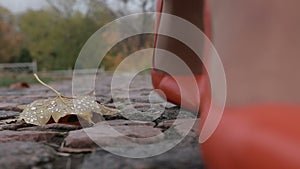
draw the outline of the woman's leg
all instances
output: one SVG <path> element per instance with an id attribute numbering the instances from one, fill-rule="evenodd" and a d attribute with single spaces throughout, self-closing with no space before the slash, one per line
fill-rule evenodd
<path id="1" fill-rule="evenodd" d="M 199 108 L 200 98 L 203 82 L 203 69 L 202 62 L 198 55 L 182 42 L 181 42 L 176 39 L 158 34 L 156 38 L 156 48 L 165 50 L 175 55 L 167 55 L 159 50 L 156 50 L 154 56 L 154 69 L 152 72 L 152 79 L 154 87 L 163 91 L 169 101 L 182 106 L 193 111 L 198 111 Z M 200 0 L 183 1 L 173 0 L 169 0 L 165 1 L 158 1 L 158 8 L 159 12 L 171 14 L 177 16 L 186 20 L 198 27 L 200 30 L 204 31 L 204 19 L 203 17 L 204 1 Z M 161 28 L 170 32 L 179 27 L 170 22 L 165 20 L 166 18 L 160 16 L 158 19 L 158 33 Z M 192 74 L 183 69 L 182 63 L 178 63 L 178 58 L 181 59 L 190 70 L 191 70 Z M 200 39 L 196 39 L 194 43 L 199 44 L 199 48 L 205 49 Z M 197 84 L 196 88 L 191 85 L 195 80 Z M 187 31 L 182 33 L 189 33 L 189 30 L 185 30 Z M 168 72 L 170 75 L 164 72 Z"/>
<path id="2" fill-rule="evenodd" d="M 203 15 L 203 1 L 201 0 L 179 1 L 177 0 L 166 0 L 162 1 L 163 5 L 159 10 L 163 13 L 171 14 L 182 18 L 190 22 L 196 26 L 201 30 L 205 29 L 204 28 Z M 183 60 L 192 71 L 194 73 L 199 75 L 202 71 L 202 63 L 198 56 L 187 46 L 184 43 L 170 37 L 165 36 L 161 35 L 157 35 L 156 40 L 156 48 L 162 49 L 170 52 L 177 55 L 173 57 L 178 57 Z M 177 72 L 178 66 L 176 62 L 172 63 L 172 61 L 177 59 L 169 58 L 162 54 L 156 52 L 154 56 L 154 67 L 163 68 L 170 70 L 174 70 L 177 75 L 185 73 L 178 70 Z M 163 28 L 170 32 L 179 27 L 174 26 L 172 22 L 166 21 L 168 22 L 162 22 L 158 23 L 160 27 L 157 29 Z M 166 18 L 161 18 L 159 19 L 163 20 Z M 189 33 L 187 29 L 185 33 Z M 199 42 L 199 49 L 201 46 Z"/>

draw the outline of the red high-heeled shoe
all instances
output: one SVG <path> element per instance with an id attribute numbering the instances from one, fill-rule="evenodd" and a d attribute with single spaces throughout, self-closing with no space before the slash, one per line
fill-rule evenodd
<path id="1" fill-rule="evenodd" d="M 176 77 L 164 74 L 152 69 L 152 82 L 154 87 L 162 91 L 168 101 L 182 106 L 182 107 L 193 112 L 198 112 L 202 106 L 202 112 L 204 107 L 208 109 L 210 104 L 210 96 L 204 96 L 204 94 L 209 95 L 210 93 L 203 91 L 209 91 L 208 86 L 208 79 L 205 74 L 201 75 L 188 76 L 182 75 L 177 75 Z M 195 89 L 194 83 L 195 81 L 198 89 Z M 179 86 L 178 81 L 180 84 Z M 201 97 L 201 102 L 200 100 Z"/>

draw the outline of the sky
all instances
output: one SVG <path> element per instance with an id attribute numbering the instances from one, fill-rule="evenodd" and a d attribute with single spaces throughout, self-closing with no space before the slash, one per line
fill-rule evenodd
<path id="1" fill-rule="evenodd" d="M 44 7 L 48 5 L 47 4 L 46 0 L 0 0 L 0 4 L 8 9 L 12 12 L 17 13 L 26 11 L 28 9 L 39 9 Z"/>

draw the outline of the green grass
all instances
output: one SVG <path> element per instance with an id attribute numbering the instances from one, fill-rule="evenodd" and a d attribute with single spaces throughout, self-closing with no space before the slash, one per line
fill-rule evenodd
<path id="1" fill-rule="evenodd" d="M 11 73 L 0 73 L 0 87 L 7 87 L 11 85 L 11 84 L 22 83 L 20 82 L 25 82 L 29 84 L 34 84 L 39 82 L 34 78 L 33 74 L 29 74 L 23 73 L 19 74 Z M 44 76 L 40 77 L 43 81 L 47 83 L 52 81 L 55 80 L 51 77 L 42 77 Z"/>

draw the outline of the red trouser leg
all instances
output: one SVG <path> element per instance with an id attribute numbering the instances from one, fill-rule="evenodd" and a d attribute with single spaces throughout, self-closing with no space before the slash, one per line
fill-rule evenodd
<path id="1" fill-rule="evenodd" d="M 226 108 L 220 124 L 214 134 L 204 143 L 200 146 L 202 150 L 205 162 L 208 169 L 280 169 L 284 168 L 295 169 L 300 169 L 300 127 L 299 123 L 300 115 L 300 106 L 274 104 L 272 105 L 245 106 L 240 108 Z M 205 17 L 207 20 L 205 23 L 206 32 L 211 33 L 211 27 L 208 7 L 206 8 Z M 202 112 L 205 116 L 208 109 Z M 204 90 L 205 93 L 210 91 Z M 208 105 L 205 103 L 204 107 Z"/>
<path id="2" fill-rule="evenodd" d="M 299 125 L 300 113 L 300 106 L 275 105 L 265 105 L 236 108 L 227 108 L 224 113 L 222 120 L 214 134 L 204 143 L 201 146 L 205 162 L 208 169 L 280 169 L 284 168 L 289 169 L 300 169 L 300 129 Z"/>
<path id="3" fill-rule="evenodd" d="M 273 105 L 246 106 L 239 108 L 226 108 L 221 121 L 215 133 L 204 143 L 200 146 L 203 153 L 205 163 L 208 169 L 280 169 L 284 168 L 289 169 L 300 169 L 300 127 L 299 123 L 300 115 L 300 106 L 281 105 L 275 104 Z M 193 103 L 193 96 L 192 92 L 189 98 L 182 98 L 178 86 L 172 77 L 166 75 L 155 71 L 152 71 L 153 87 L 160 89 L 165 93 L 168 100 L 177 104 L 181 104 L 181 99 L 188 100 L 181 105 L 187 108 L 193 110 L 196 103 Z M 204 121 L 210 105 L 210 93 L 209 82 L 205 72 L 201 75 L 196 77 L 200 93 L 193 93 L 201 95 L 201 117 Z M 205 14 L 205 31 L 208 36 L 211 37 L 210 19 L 209 12 L 206 3 Z M 162 1 L 158 1 L 159 11 L 161 11 Z M 182 77 L 183 82 L 185 79 L 189 77 Z"/>

